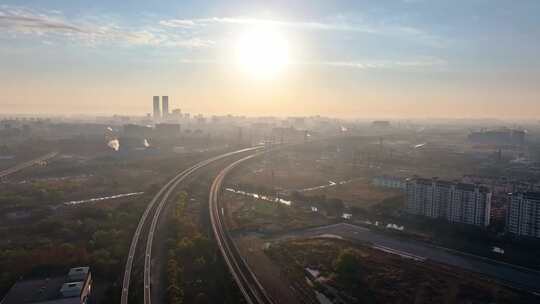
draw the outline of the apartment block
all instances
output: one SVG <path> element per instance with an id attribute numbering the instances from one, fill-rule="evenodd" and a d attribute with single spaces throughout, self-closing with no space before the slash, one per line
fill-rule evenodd
<path id="1" fill-rule="evenodd" d="M 511 194 L 510 204 L 508 208 L 507 217 L 507 231 L 516 235 L 540 238 L 540 192 L 520 192 Z"/>
<path id="2" fill-rule="evenodd" d="M 479 226 L 488 226 L 490 222 L 491 194 L 489 189 L 478 185 L 446 181 L 436 179 L 412 178 L 407 180 L 407 212 L 432 218 L 443 218 L 451 222 L 469 224 Z"/>

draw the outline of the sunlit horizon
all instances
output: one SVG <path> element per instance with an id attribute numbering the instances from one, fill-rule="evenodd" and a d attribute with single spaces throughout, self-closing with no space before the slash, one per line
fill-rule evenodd
<path id="1" fill-rule="evenodd" d="M 309 10 L 301 3 L 246 4 L 240 1 L 211 5 L 190 1 L 179 3 L 166 1 L 151 5 L 138 1 L 129 5 L 98 2 L 91 8 L 61 1 L 22 2 L 9 0 L 0 6 L 0 85 L 3 94 L 0 98 L 0 114 L 74 114 L 83 113 L 144 115 L 151 112 L 151 95 L 170 95 L 173 106 L 192 113 L 256 115 L 322 115 L 340 117 L 466 117 L 532 118 L 540 115 L 539 97 L 540 65 L 536 55 L 540 52 L 540 22 L 535 17 L 540 8 L 537 1 L 522 1 L 518 5 L 496 0 L 487 5 L 481 1 L 464 2 L 457 5 L 431 1 L 359 2 L 309 2 Z"/>

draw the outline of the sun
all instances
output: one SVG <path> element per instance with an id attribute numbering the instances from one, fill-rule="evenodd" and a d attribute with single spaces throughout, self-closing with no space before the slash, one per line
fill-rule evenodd
<path id="1" fill-rule="evenodd" d="M 236 56 L 237 62 L 242 70 L 247 73 L 252 77 L 260 79 L 265 79 L 274 78 L 283 73 L 289 62 L 289 46 L 287 41 L 283 35 L 276 29 L 268 26 L 256 26 L 240 35 L 236 44 Z"/>

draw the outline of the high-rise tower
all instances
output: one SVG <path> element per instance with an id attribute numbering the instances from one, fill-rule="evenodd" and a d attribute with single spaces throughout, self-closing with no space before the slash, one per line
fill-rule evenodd
<path id="1" fill-rule="evenodd" d="M 169 114 L 169 101 L 168 96 L 162 96 L 162 114 L 163 118 L 167 118 Z"/>
<path id="2" fill-rule="evenodd" d="M 161 118 L 160 105 L 160 97 L 158 96 L 153 96 L 153 114 L 154 120 L 158 120 Z"/>

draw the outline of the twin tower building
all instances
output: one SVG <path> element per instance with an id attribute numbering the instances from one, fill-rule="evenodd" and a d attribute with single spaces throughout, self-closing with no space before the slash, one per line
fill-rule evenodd
<path id="1" fill-rule="evenodd" d="M 162 101 L 162 105 L 160 110 L 160 96 L 153 96 L 153 116 L 154 120 L 158 120 L 163 119 L 168 117 L 169 113 L 169 100 L 168 96 L 163 96 L 161 97 Z"/>

